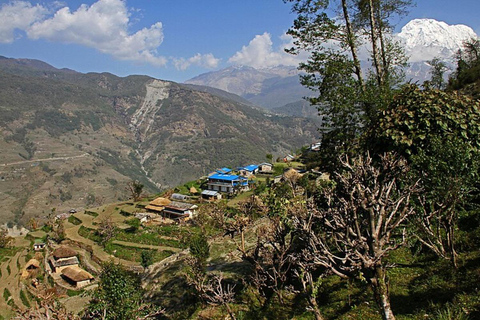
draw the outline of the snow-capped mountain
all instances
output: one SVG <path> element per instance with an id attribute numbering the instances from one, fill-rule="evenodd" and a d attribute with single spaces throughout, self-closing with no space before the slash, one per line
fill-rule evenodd
<path id="1" fill-rule="evenodd" d="M 405 45 L 406 52 L 409 57 L 411 62 L 427 61 L 437 57 L 443 59 L 452 59 L 457 51 L 462 48 L 462 43 L 466 40 L 477 37 L 476 33 L 469 27 L 465 25 L 449 25 L 444 22 L 431 19 L 414 19 L 405 25 L 397 36 L 400 38 Z"/>
<path id="2" fill-rule="evenodd" d="M 295 105 L 301 106 L 303 97 L 313 94 L 299 84 L 299 71 L 294 67 L 286 67 L 282 66 L 258 69 L 242 66 L 233 66 L 225 69 L 200 75 L 186 82 L 188 83 L 209 86 L 221 89 L 239 95 L 253 103 L 268 109 L 281 108 L 286 105 L 291 109 Z M 406 53 L 409 57 L 409 66 L 406 71 L 407 80 L 422 83 L 430 78 L 430 65 L 426 62 L 437 57 L 446 63 L 448 70 L 445 75 L 455 70 L 455 53 L 462 48 L 463 42 L 472 38 L 479 38 L 470 27 L 463 25 L 452 25 L 432 19 L 415 19 L 407 23 L 395 37 L 404 44 Z M 362 63 L 366 70 L 372 63 L 365 54 L 365 59 Z"/>
<path id="3" fill-rule="evenodd" d="M 446 76 L 455 69 L 455 55 L 458 50 L 462 48 L 464 41 L 474 38 L 478 38 L 475 32 L 469 27 L 465 25 L 449 25 L 444 22 L 431 19 L 414 19 L 405 25 L 397 36 L 405 46 L 405 50 L 409 60 L 410 65 L 406 71 L 407 78 L 420 83 L 426 80 L 430 79 L 430 67 L 427 62 L 437 57 L 445 63 L 448 69 L 445 74 Z"/>

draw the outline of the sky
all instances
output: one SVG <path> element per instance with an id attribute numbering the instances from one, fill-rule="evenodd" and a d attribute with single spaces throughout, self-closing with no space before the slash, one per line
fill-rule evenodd
<path id="1" fill-rule="evenodd" d="M 258 68 L 279 65 L 297 65 L 301 58 L 288 55 L 283 51 L 292 41 L 285 34 L 295 18 L 289 5 L 280 0 L 75 0 L 53 1 L 25 0 L 0 0 L 0 55 L 11 58 L 25 58 L 42 60 L 58 68 L 67 68 L 82 72 L 108 72 L 121 76 L 144 74 L 160 79 L 182 82 L 199 74 L 236 65 L 244 65 Z M 397 22 L 397 31 L 411 19 L 420 18 L 431 18 L 451 24 L 466 24 L 480 36 L 480 0 L 418 0 L 408 15 Z"/>

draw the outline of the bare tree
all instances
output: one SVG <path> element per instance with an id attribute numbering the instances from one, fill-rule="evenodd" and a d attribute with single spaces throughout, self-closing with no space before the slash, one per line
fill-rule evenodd
<path id="1" fill-rule="evenodd" d="M 323 267 L 343 278 L 362 277 L 369 283 L 384 320 L 395 320 L 390 304 L 389 289 L 386 273 L 386 258 L 390 252 L 405 244 L 406 235 L 404 224 L 414 211 L 410 204 L 411 195 L 418 191 L 417 183 L 401 186 L 397 182 L 399 177 L 407 171 L 405 161 L 392 154 L 383 154 L 379 164 L 375 164 L 369 154 L 365 156 L 350 160 L 346 157 L 341 160 L 344 171 L 337 174 L 334 180 L 336 184 L 334 188 L 325 188 L 321 201 L 314 205 L 311 201 L 305 212 L 300 211 L 293 219 L 299 239 L 305 244 L 300 260 L 309 262 L 310 267 Z"/>
<path id="2" fill-rule="evenodd" d="M 102 242 L 101 240 L 102 245 L 105 245 L 108 241 L 114 237 L 117 231 L 117 229 L 110 216 L 106 216 L 108 217 L 105 217 L 99 222 L 97 230 L 98 235 L 102 238 Z"/>
<path id="3" fill-rule="evenodd" d="M 137 180 L 133 180 L 128 183 L 126 188 L 134 202 L 138 201 L 141 198 L 144 186 L 141 182 Z"/>
<path id="4" fill-rule="evenodd" d="M 222 274 L 214 275 L 210 277 L 204 273 L 187 275 L 187 282 L 194 287 L 202 300 L 208 304 L 213 305 L 221 305 L 225 307 L 232 320 L 236 320 L 235 314 L 228 304 L 234 302 L 235 294 L 235 284 L 225 284 L 224 278 Z"/>

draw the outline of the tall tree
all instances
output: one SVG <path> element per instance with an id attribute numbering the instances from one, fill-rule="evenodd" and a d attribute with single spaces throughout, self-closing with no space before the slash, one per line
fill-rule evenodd
<path id="1" fill-rule="evenodd" d="M 300 64 L 300 69 L 305 71 L 306 75 L 301 76 L 301 83 L 319 94 L 315 97 L 309 98 L 310 103 L 317 107 L 324 123 L 323 130 L 325 146 L 333 145 L 338 154 L 353 147 L 355 139 L 378 117 L 378 111 L 386 106 L 392 97 L 392 89 L 398 82 L 401 67 L 405 65 L 406 60 L 401 48 L 389 37 L 392 30 L 391 20 L 395 16 L 404 14 L 410 2 L 409 0 L 392 0 L 388 1 L 372 0 L 342 0 L 332 1 L 322 0 L 318 1 L 306 0 L 283 0 L 292 4 L 292 9 L 298 15 L 292 27 L 288 32 L 294 39 L 294 46 L 286 51 L 296 55 L 303 50 L 311 54 L 308 60 Z M 361 49 L 367 49 L 372 55 L 373 67 L 362 71 L 359 53 Z"/>

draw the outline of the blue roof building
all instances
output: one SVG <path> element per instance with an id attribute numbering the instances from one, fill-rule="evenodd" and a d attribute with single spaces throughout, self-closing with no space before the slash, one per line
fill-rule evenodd
<path id="1" fill-rule="evenodd" d="M 232 193 L 238 190 L 248 190 L 248 179 L 237 175 L 223 174 L 218 173 L 212 175 L 208 177 L 207 188 L 209 190 L 228 193 Z"/>
<path id="2" fill-rule="evenodd" d="M 249 177 L 247 176 L 253 175 L 257 173 L 259 169 L 259 165 L 255 165 L 254 164 L 238 168 L 240 175 Z"/>

